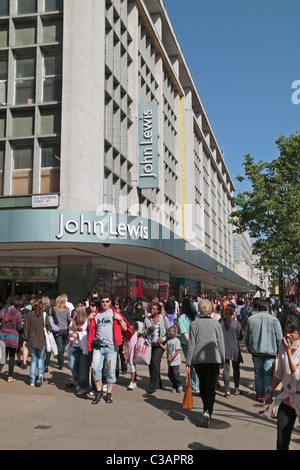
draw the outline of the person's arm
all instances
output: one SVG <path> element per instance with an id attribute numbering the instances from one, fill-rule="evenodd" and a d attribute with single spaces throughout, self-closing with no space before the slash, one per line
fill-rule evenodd
<path id="1" fill-rule="evenodd" d="M 178 350 L 176 350 L 174 354 L 167 359 L 169 363 L 173 362 L 173 361 L 176 357 L 178 354 L 180 350 L 179 348 Z"/>
<path id="2" fill-rule="evenodd" d="M 120 325 L 122 330 L 125 331 L 127 331 L 127 323 L 123 317 L 118 313 L 114 311 L 114 319 L 118 321 Z"/>

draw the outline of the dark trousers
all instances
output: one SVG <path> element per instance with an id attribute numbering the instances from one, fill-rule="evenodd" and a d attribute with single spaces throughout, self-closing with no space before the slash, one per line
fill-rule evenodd
<path id="1" fill-rule="evenodd" d="M 181 382 L 179 369 L 179 365 L 171 366 L 170 364 L 168 367 L 168 377 L 172 384 L 172 387 L 177 390 L 181 385 Z"/>
<path id="2" fill-rule="evenodd" d="M 226 392 L 230 392 L 230 362 L 229 360 L 225 360 L 225 368 L 223 372 L 223 377 L 225 386 L 225 390 Z M 233 361 L 232 360 L 233 374 L 234 384 L 235 388 L 239 388 L 240 376 L 240 367 L 239 362 Z"/>
<path id="3" fill-rule="evenodd" d="M 58 354 L 57 356 L 58 360 L 58 364 L 59 366 L 63 366 L 64 360 L 64 354 L 67 343 L 69 338 L 68 334 L 68 330 L 59 330 L 59 331 L 56 337 L 55 337 L 58 350 Z"/>
<path id="4" fill-rule="evenodd" d="M 203 404 L 203 411 L 208 411 L 210 415 L 212 415 L 216 392 L 215 393 L 215 389 L 219 373 L 219 364 L 213 363 L 207 363 L 203 364 L 193 364 L 196 372 L 199 378 L 200 392 L 200 396 L 202 400 Z"/>
<path id="5" fill-rule="evenodd" d="M 297 416 L 294 408 L 284 403 L 281 403 L 278 410 L 277 423 L 277 450 L 288 450 L 292 432 L 295 422 Z"/>
<path id="6" fill-rule="evenodd" d="M 149 389 L 150 391 L 154 391 L 162 387 L 162 384 L 160 374 L 160 369 L 161 361 L 164 351 L 160 346 L 152 346 L 151 361 L 149 365 L 149 370 L 150 378 Z"/>

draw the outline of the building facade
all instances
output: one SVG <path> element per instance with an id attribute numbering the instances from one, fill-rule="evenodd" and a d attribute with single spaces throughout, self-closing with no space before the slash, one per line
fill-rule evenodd
<path id="1" fill-rule="evenodd" d="M 231 200 L 235 187 L 162 0 L 25 0 L 2 0 L 0 8 L 0 296 L 34 290 L 46 293 L 52 298 L 65 290 L 75 303 L 94 287 L 110 291 L 115 295 L 150 295 L 155 292 L 165 296 L 172 292 L 179 298 L 185 291 L 192 294 L 254 291 L 255 287 L 235 272 L 233 258 L 233 228 L 227 221 L 232 210 Z"/>

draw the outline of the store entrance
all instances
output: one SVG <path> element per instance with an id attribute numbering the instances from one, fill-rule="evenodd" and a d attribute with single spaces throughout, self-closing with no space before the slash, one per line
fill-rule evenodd
<path id="1" fill-rule="evenodd" d="M 45 295 L 49 297 L 52 304 L 55 300 L 57 296 L 57 280 L 49 279 L 20 279 L 14 278 L 16 279 L 0 279 L 0 302 L 6 303 L 12 297 L 25 295 L 28 299 L 32 294 L 36 294 L 38 296 Z"/>

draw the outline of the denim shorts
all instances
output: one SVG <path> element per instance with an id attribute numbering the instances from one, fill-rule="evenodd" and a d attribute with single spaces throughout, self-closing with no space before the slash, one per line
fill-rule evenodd
<path id="1" fill-rule="evenodd" d="M 102 373 L 104 374 L 107 380 L 107 383 L 116 383 L 116 370 L 117 356 L 118 352 L 107 347 L 104 348 L 96 349 L 93 352 L 92 368 L 93 378 L 96 382 L 102 379 Z M 104 365 L 104 371 L 102 370 Z"/>

